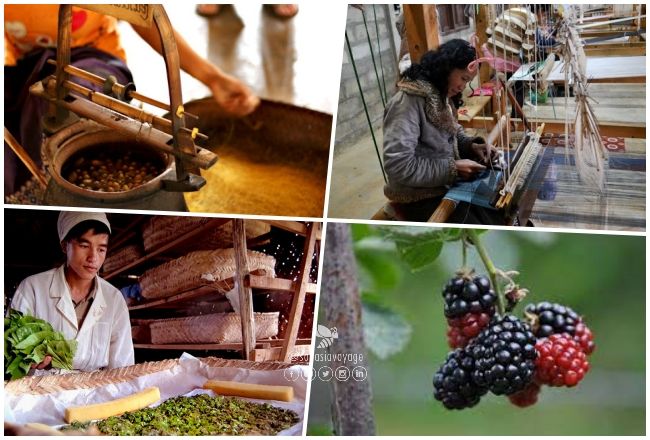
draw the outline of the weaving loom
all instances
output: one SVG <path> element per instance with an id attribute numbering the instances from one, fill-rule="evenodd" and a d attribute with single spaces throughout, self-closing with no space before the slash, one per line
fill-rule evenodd
<path id="1" fill-rule="evenodd" d="M 540 159 L 541 144 L 540 140 L 544 127 L 543 123 L 535 132 L 530 132 L 522 139 L 507 167 L 493 167 L 484 171 L 475 179 L 471 181 L 459 181 L 451 187 L 436 210 L 430 218 L 428 222 L 445 223 L 460 201 L 484 208 L 494 210 L 500 209 L 504 210 L 507 223 L 512 224 L 525 224 L 528 219 L 519 217 L 519 203 L 522 197 L 527 190 L 539 189 L 539 187 L 530 185 L 530 176 L 537 175 L 540 168 L 545 172 L 546 167 L 541 167 Z M 507 119 L 504 115 L 488 137 L 487 142 L 492 145 L 497 138 L 507 126 Z M 530 212 L 531 207 L 526 206 L 526 213 Z"/>
<path id="2" fill-rule="evenodd" d="M 610 155 L 625 147 L 611 144 L 612 137 L 645 138 L 644 133 L 628 131 L 628 125 L 619 123 L 625 112 L 618 109 L 629 108 L 632 100 L 645 96 L 631 93 L 626 102 L 612 99 L 612 103 L 604 109 L 599 98 L 593 97 L 593 90 L 600 85 L 587 71 L 587 58 L 575 7 L 568 7 L 563 16 L 553 9 L 552 32 L 540 28 L 541 36 L 555 36 L 553 54 L 540 54 L 533 50 L 523 78 L 520 70 L 509 76 L 508 85 L 523 82 L 530 91 L 522 94 L 526 105 L 533 109 L 527 118 L 520 104 L 522 96 L 506 87 L 492 89 L 492 111 L 481 117 L 476 110 L 471 113 L 479 119 L 473 122 L 467 111 L 458 115 L 466 126 L 479 127 L 481 119 L 487 132 L 492 120 L 502 118 L 488 137 L 488 143 L 496 145 L 495 139 L 501 140 L 498 150 L 508 164 L 500 167 L 490 166 L 472 181 L 458 181 L 449 189 L 428 222 L 445 222 L 461 202 L 487 210 L 487 222 L 491 212 L 498 212 L 496 224 L 526 224 L 532 214 L 536 223 L 560 226 L 565 223 L 608 228 L 642 228 L 644 211 L 645 156 L 634 157 Z M 491 49 L 479 44 L 479 38 L 472 38 L 474 45 L 483 56 L 474 60 L 473 71 L 478 63 L 489 64 L 496 73 L 497 86 L 505 82 L 504 72 L 515 72 L 507 68 L 514 64 L 515 54 L 504 49 L 503 44 L 498 44 L 503 32 L 493 32 L 497 27 L 495 9 L 477 6 L 477 15 L 483 14 L 483 23 L 492 23 Z M 543 17 L 533 21 L 529 14 L 526 19 L 508 20 L 520 27 L 515 33 L 528 36 L 537 35 L 538 27 L 548 21 Z M 510 112 L 505 100 L 511 103 L 513 111 L 525 126 L 522 142 L 510 142 L 510 124 L 506 115 Z M 397 205 L 389 202 L 373 216 L 373 220 L 405 220 Z M 563 81 L 559 81 L 560 95 L 551 90 L 551 73 L 558 71 L 558 65 L 563 68 Z M 621 93 L 611 89 L 637 75 L 631 70 L 626 72 L 625 81 L 616 80 L 608 84 L 607 94 Z M 477 221 L 461 215 L 459 211 L 453 217 L 455 222 Z M 554 148 L 545 148 L 552 133 L 559 144 Z M 421 45 L 427 47 L 428 42 L 416 32 L 410 32 Z M 614 68 L 619 59 L 610 57 L 606 63 Z M 645 127 L 645 118 L 631 127 Z M 598 120 L 614 121 L 601 127 Z M 482 75 L 479 86 L 489 80 Z M 640 87 L 633 90 L 645 93 L 645 89 Z M 532 209 L 538 199 L 540 208 Z M 542 41 L 541 47 L 551 47 Z M 610 208 L 616 208 L 619 212 L 613 213 Z M 640 105 L 644 114 L 646 105 Z M 645 142 L 641 150 L 645 154 Z"/>
<path id="3" fill-rule="evenodd" d="M 445 222 L 459 202 L 463 202 L 489 209 L 502 209 L 508 224 L 526 224 L 535 199 L 543 184 L 538 177 L 544 177 L 550 161 L 542 161 L 540 139 L 544 129 L 543 123 L 534 131 L 512 93 L 506 88 L 508 98 L 526 126 L 526 137 L 515 151 L 514 157 L 502 174 L 491 170 L 472 182 L 459 182 L 450 189 L 439 206 L 428 221 L 433 222 Z M 608 159 L 607 150 L 603 144 L 588 89 L 589 78 L 584 45 L 579 36 L 574 13 L 570 12 L 568 17 L 562 20 L 556 30 L 557 49 L 563 69 L 565 87 L 569 84 L 573 85 L 576 104 L 574 121 L 565 118 L 565 139 L 570 131 L 574 134 L 574 163 L 580 182 L 600 194 L 600 203 L 606 209 L 605 171 Z M 547 80 L 553 70 L 555 57 L 551 54 L 542 65 L 543 66 L 535 75 L 534 90 L 531 86 L 531 95 L 539 96 L 538 92 L 547 90 Z M 527 35 L 538 33 L 535 20 L 529 20 L 521 25 Z M 500 134 L 501 130 L 497 125 L 488 138 L 488 143 L 493 144 L 496 137 L 494 133 Z M 486 59 L 496 69 L 495 57 Z M 503 115 L 506 108 L 499 106 Z M 527 28 L 532 23 L 534 30 Z M 505 149 L 507 142 L 501 145 Z"/>

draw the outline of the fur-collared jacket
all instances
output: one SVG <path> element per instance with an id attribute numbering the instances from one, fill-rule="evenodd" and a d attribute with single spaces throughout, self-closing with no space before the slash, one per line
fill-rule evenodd
<path id="1" fill-rule="evenodd" d="M 439 196 L 444 194 L 457 177 L 455 161 L 461 158 L 472 158 L 472 143 L 484 143 L 483 138 L 467 136 L 457 121 L 456 112 L 450 100 L 442 98 L 439 92 L 427 82 L 404 79 L 398 83 L 398 91 L 389 101 L 385 109 L 383 131 L 383 154 L 384 166 L 388 181 L 384 188 L 384 193 L 389 200 L 401 203 L 408 203 Z"/>

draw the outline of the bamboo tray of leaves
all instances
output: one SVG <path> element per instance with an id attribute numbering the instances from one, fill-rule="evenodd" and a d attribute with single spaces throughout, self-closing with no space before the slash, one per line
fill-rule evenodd
<path id="1" fill-rule="evenodd" d="M 133 380 L 146 375 L 172 369 L 180 364 L 181 359 L 170 359 L 153 362 L 146 362 L 130 366 L 107 370 L 91 372 L 82 372 L 73 374 L 25 377 L 21 379 L 5 382 L 4 393 L 17 395 L 24 394 L 43 395 L 68 390 L 97 388 L 103 386 Z M 240 360 L 231 360 L 212 357 L 199 358 L 203 364 L 209 367 L 235 368 L 268 371 L 288 369 L 292 364 L 272 362 L 256 362 Z"/>
<path id="2" fill-rule="evenodd" d="M 188 397 L 176 397 L 168 399 L 156 407 L 146 408 L 94 422 L 78 423 L 62 426 L 61 431 L 76 431 L 97 430 L 100 434 L 113 435 L 145 436 L 160 435 L 274 435 L 298 423 L 300 419 L 296 413 L 288 409 L 278 408 L 268 404 L 250 402 L 236 398 L 200 394 Z"/>

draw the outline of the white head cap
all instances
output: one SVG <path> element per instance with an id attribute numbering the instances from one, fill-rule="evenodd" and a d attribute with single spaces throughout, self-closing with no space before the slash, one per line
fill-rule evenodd
<path id="1" fill-rule="evenodd" d="M 100 212 L 78 212 L 62 211 L 58 217 L 57 228 L 60 241 L 63 241 L 72 228 L 84 221 L 91 220 L 97 221 L 103 223 L 108 229 L 111 232 L 110 224 L 105 214 Z"/>

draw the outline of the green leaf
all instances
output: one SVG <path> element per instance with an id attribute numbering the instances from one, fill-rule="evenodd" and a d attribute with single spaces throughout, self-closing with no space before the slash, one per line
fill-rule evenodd
<path id="1" fill-rule="evenodd" d="M 355 252 L 361 251 L 380 252 L 392 253 L 395 249 L 395 245 L 392 241 L 376 236 L 370 236 L 362 239 L 354 243 L 354 248 Z"/>
<path id="2" fill-rule="evenodd" d="M 49 336 L 51 336 L 51 332 L 47 331 L 39 331 L 39 332 L 31 334 L 14 346 L 15 350 L 27 350 L 26 353 L 30 351 L 39 344 L 45 339 Z"/>
<path id="3" fill-rule="evenodd" d="M 12 361 L 7 367 L 5 373 L 10 376 L 12 380 L 20 378 L 26 375 L 22 371 L 20 367 L 23 361 L 24 357 L 19 354 Z"/>
<path id="4" fill-rule="evenodd" d="M 76 341 L 66 341 L 63 334 L 54 330 L 50 324 L 43 320 L 11 309 L 9 319 L 5 321 L 5 378 L 10 377 L 14 379 L 24 376 L 31 368 L 32 364 L 41 362 L 47 353 L 53 356 L 53 366 L 63 368 L 71 369 L 73 357 L 76 350 Z"/>
<path id="5" fill-rule="evenodd" d="M 409 342 L 412 330 L 411 326 L 397 313 L 387 308 L 372 304 L 363 303 L 363 328 L 366 345 L 372 353 L 381 359 L 385 359 L 403 350 Z"/>
<path id="6" fill-rule="evenodd" d="M 440 254 L 443 246 L 443 242 L 435 239 L 428 239 L 430 240 L 425 240 L 406 242 L 396 242 L 398 251 L 402 258 L 409 266 L 411 271 L 415 272 L 423 269 L 434 262 Z"/>
<path id="7" fill-rule="evenodd" d="M 412 271 L 418 271 L 432 263 L 437 259 L 440 254 L 444 242 L 458 240 L 461 236 L 460 230 L 456 229 L 435 229 L 423 227 L 411 226 L 393 227 L 395 226 L 389 226 L 379 229 L 382 235 L 388 240 L 394 241 L 397 247 L 399 255 L 409 266 Z"/>

